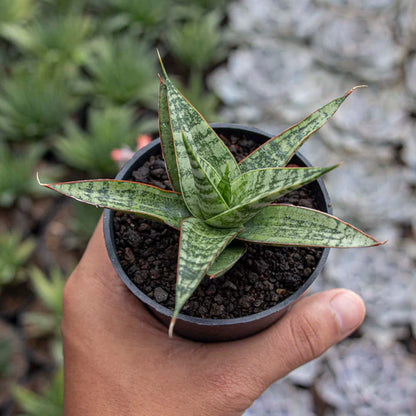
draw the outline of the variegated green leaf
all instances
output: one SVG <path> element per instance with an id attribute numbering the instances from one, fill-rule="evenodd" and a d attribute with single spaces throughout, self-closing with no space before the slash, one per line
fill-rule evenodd
<path id="1" fill-rule="evenodd" d="M 189 159 L 192 170 L 194 182 L 194 190 L 196 199 L 199 201 L 199 206 L 203 219 L 209 218 L 227 210 L 229 208 L 221 194 L 216 186 L 215 182 L 219 183 L 219 177 L 212 167 L 209 168 L 209 163 L 196 155 L 186 137 L 184 132 L 182 132 L 182 136 Z"/>
<path id="2" fill-rule="evenodd" d="M 229 229 L 216 229 L 209 226 L 199 219 L 192 217 L 182 221 L 179 251 L 178 266 L 176 288 L 176 300 L 174 312 L 169 329 L 169 335 L 172 336 L 176 318 L 185 303 L 189 298 L 197 287 L 204 276 L 212 262 L 219 256 L 224 249 L 237 235 L 240 230 L 239 228 Z"/>
<path id="3" fill-rule="evenodd" d="M 104 179 L 98 179 L 96 180 L 89 180 L 47 184 L 40 184 L 46 187 L 82 202 L 104 208 L 134 213 L 144 217 L 163 222 L 175 228 L 179 229 L 182 220 L 190 215 L 182 199 L 181 195 L 175 192 L 162 190 L 156 187 L 136 182 Z"/>
<path id="4" fill-rule="evenodd" d="M 211 279 L 214 278 L 220 277 L 233 267 L 238 260 L 245 254 L 247 248 L 245 244 L 242 244 L 234 240 L 230 245 L 225 248 L 225 249 L 215 260 L 209 267 L 207 271 L 207 274 Z"/>
<path id="5" fill-rule="evenodd" d="M 312 181 L 338 166 L 338 164 L 327 168 L 272 168 L 260 169 L 246 172 L 232 182 L 233 206 L 228 210 L 214 217 L 207 219 L 206 223 L 214 227 L 224 228 L 233 227 L 243 224 L 255 215 L 262 208 L 279 197 Z"/>
<path id="6" fill-rule="evenodd" d="M 253 218 L 245 224 L 245 228 L 243 232 L 239 234 L 238 238 L 245 241 L 259 243 L 263 243 L 268 245 L 291 246 L 339 247 L 363 247 L 376 246 L 384 243 L 380 242 L 349 224 L 331 215 L 315 210 L 307 208 L 281 204 L 266 206 Z"/>
<path id="7" fill-rule="evenodd" d="M 181 190 L 188 207 L 194 216 L 201 217 L 198 207 L 198 202 L 193 194 L 189 194 L 189 189 L 193 188 L 193 179 L 190 174 L 190 164 L 182 138 L 181 132 L 184 131 L 197 155 L 205 160 L 222 176 L 225 171 L 227 161 L 229 162 L 230 176 L 233 179 L 238 176 L 240 172 L 237 163 L 226 146 L 213 130 L 202 116 L 186 99 L 175 87 L 168 77 L 161 61 L 164 80 L 167 90 L 168 105 L 170 121 L 174 142 L 178 169 L 181 185 Z"/>
<path id="8" fill-rule="evenodd" d="M 345 100 L 354 90 L 363 86 L 359 86 L 353 88 L 343 96 L 332 101 L 314 112 L 297 124 L 291 127 L 280 134 L 272 138 L 257 149 L 241 161 L 239 165 L 241 172 L 246 172 L 254 169 L 286 166 L 298 148 L 314 133 L 318 130 L 330 119 Z"/>
<path id="9" fill-rule="evenodd" d="M 178 192 L 181 191 L 180 187 L 179 176 L 176 161 L 175 151 L 170 121 L 167 98 L 167 88 L 165 83 L 161 82 L 159 89 L 159 132 L 164 160 L 166 164 L 168 176 L 173 189 Z"/>
<path id="10" fill-rule="evenodd" d="M 229 163 L 227 162 L 226 168 L 224 173 L 220 181 L 217 186 L 224 199 L 228 206 L 230 206 L 232 202 L 232 198 L 231 183 L 229 173 Z"/>

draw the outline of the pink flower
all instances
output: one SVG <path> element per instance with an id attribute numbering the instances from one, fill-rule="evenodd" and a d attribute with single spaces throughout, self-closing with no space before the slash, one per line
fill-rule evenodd
<path id="1" fill-rule="evenodd" d="M 146 134 L 139 134 L 136 140 L 137 145 L 136 149 L 139 150 L 147 145 L 152 141 L 152 137 L 150 135 Z"/>
<path id="2" fill-rule="evenodd" d="M 129 147 L 125 146 L 125 147 L 113 149 L 110 155 L 112 160 L 117 163 L 118 166 L 121 167 L 134 155 L 134 153 Z"/>
<path id="3" fill-rule="evenodd" d="M 120 169 L 134 154 L 134 151 L 127 146 L 123 146 L 122 148 L 117 148 L 112 150 L 110 154 L 112 160 L 117 163 Z M 137 151 L 144 147 L 152 141 L 152 136 L 145 134 L 140 134 L 136 139 L 136 151 Z"/>

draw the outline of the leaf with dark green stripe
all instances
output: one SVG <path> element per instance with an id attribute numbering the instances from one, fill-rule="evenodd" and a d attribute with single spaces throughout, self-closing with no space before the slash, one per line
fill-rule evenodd
<path id="1" fill-rule="evenodd" d="M 243 224 L 255 215 L 262 208 L 279 197 L 312 181 L 338 166 L 338 164 L 327 168 L 269 168 L 250 171 L 243 174 L 232 182 L 233 202 L 234 206 L 228 210 L 214 217 L 207 219 L 206 223 L 214 227 L 224 228 L 237 226 Z"/>
<path id="2" fill-rule="evenodd" d="M 176 290 L 176 299 L 174 312 L 169 329 L 169 335 L 172 336 L 176 318 L 185 303 L 195 290 L 206 273 L 209 267 L 225 248 L 237 235 L 241 228 L 227 229 L 216 229 L 207 225 L 201 220 L 191 217 L 182 221 L 179 251 Z"/>
<path id="3" fill-rule="evenodd" d="M 245 253 L 247 249 L 246 245 L 240 243 L 242 242 L 233 241 L 230 245 L 226 247 L 224 251 L 220 254 L 210 266 L 207 271 L 207 274 L 211 279 L 214 278 L 220 277 L 233 267 L 237 262 Z"/>
<path id="4" fill-rule="evenodd" d="M 232 202 L 232 198 L 231 183 L 229 173 L 229 163 L 227 162 L 226 168 L 224 173 L 221 179 L 218 184 L 218 189 L 223 197 L 228 206 L 230 206 Z"/>
<path id="5" fill-rule="evenodd" d="M 166 164 L 168 176 L 173 189 L 178 192 L 181 192 L 179 177 L 176 161 L 172 130 L 171 130 L 168 106 L 167 97 L 167 88 L 165 83 L 161 82 L 159 89 L 159 132 L 164 160 Z"/>
<path id="6" fill-rule="evenodd" d="M 182 174 L 181 166 L 190 163 L 187 159 L 181 136 L 182 129 L 187 136 L 188 140 L 192 140 L 192 146 L 198 155 L 204 159 L 222 176 L 225 170 L 227 161 L 229 162 L 230 176 L 233 179 L 238 176 L 240 172 L 237 163 L 229 150 L 203 117 L 176 88 L 167 75 L 160 60 L 167 92 L 169 115 L 176 150 L 177 164 L 180 177 Z M 181 185 L 182 193 L 190 178 L 186 177 Z"/>
<path id="7" fill-rule="evenodd" d="M 104 208 L 135 213 L 141 216 L 163 222 L 175 228 L 179 229 L 182 220 L 190 215 L 186 207 L 180 194 L 170 191 L 166 191 L 153 186 L 130 181 L 108 180 L 99 179 L 97 180 L 90 180 L 48 184 L 40 184 L 46 187 L 82 202 Z"/>
<path id="8" fill-rule="evenodd" d="M 349 224 L 331 215 L 312 209 L 287 205 L 276 204 L 268 206 L 262 209 L 259 214 L 246 223 L 243 232 L 239 234 L 238 238 L 245 241 L 265 244 L 269 245 L 288 246 L 304 246 L 327 247 L 363 247 L 376 246 L 384 243 L 380 242 Z"/>
<path id="9" fill-rule="evenodd" d="M 193 174 L 194 184 L 194 188 L 198 202 L 199 200 L 199 207 L 203 218 L 209 218 L 227 210 L 229 208 L 227 204 L 214 183 L 219 181 L 218 175 L 212 168 L 208 168 L 209 163 L 198 157 L 193 150 L 186 137 L 184 132 L 182 132 L 182 136 L 189 158 Z"/>
<path id="10" fill-rule="evenodd" d="M 246 172 L 252 170 L 261 168 L 286 166 L 298 148 L 314 133 L 318 130 L 330 119 L 345 100 L 354 90 L 363 86 L 359 86 L 353 88 L 343 96 L 332 101 L 314 112 L 297 124 L 291 127 L 280 134 L 272 138 L 257 149 L 240 162 L 239 165 L 241 172 Z"/>

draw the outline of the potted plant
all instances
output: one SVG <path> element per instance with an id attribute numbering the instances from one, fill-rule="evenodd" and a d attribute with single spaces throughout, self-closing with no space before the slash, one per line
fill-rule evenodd
<path id="1" fill-rule="evenodd" d="M 268 140 L 260 131 L 249 130 L 245 133 L 266 142 L 250 153 L 238 163 L 227 147 L 214 130 L 171 82 L 161 62 L 163 77 L 160 77 L 159 106 L 160 142 L 171 191 L 160 180 L 152 185 L 128 180 L 134 169 L 149 170 L 145 163 L 155 163 L 159 142 L 153 142 L 135 156 L 132 162 L 125 166 L 115 180 L 87 180 L 43 185 L 80 201 L 118 211 L 122 211 L 160 222 L 177 230 L 177 248 L 161 246 L 161 256 L 174 257 L 176 279 L 174 308 L 169 309 L 149 297 L 165 300 L 166 290 L 148 295 L 138 288 L 121 264 L 116 243 L 120 229 L 129 235 L 138 228 L 139 233 L 132 237 L 133 244 L 152 244 L 152 236 L 161 241 L 175 241 L 175 236 L 168 235 L 167 226 L 158 234 L 150 223 L 135 224 L 130 220 L 125 224 L 115 224 L 115 213 L 105 212 L 104 229 L 109 256 L 119 275 L 131 291 L 144 302 L 161 321 L 169 324 L 169 335 L 177 333 L 196 340 L 217 341 L 236 339 L 255 333 L 268 326 L 280 317 L 294 301 L 302 295 L 316 277 L 327 255 L 327 251 L 321 253 L 321 261 L 311 265 L 308 276 L 294 289 L 283 294 L 284 300 L 264 310 L 231 319 L 214 319 L 189 316 L 179 313 L 207 276 L 211 279 L 224 279 L 245 255 L 247 246 L 253 251 L 253 245 L 326 248 L 333 247 L 367 247 L 382 244 L 363 232 L 326 212 L 285 203 L 273 203 L 278 198 L 315 181 L 338 165 L 322 168 L 306 166 L 305 160 L 294 154 L 307 138 L 321 127 L 335 112 L 353 90 L 316 111 L 299 123 L 281 134 Z M 169 273 L 170 265 L 160 265 L 160 260 L 145 268 L 147 279 L 156 280 Z M 302 251 L 285 265 L 286 271 L 297 270 L 299 265 L 296 261 L 310 260 Z M 133 251 L 121 242 L 124 252 L 136 269 L 143 264 L 144 258 L 135 258 Z M 325 199 L 326 192 L 321 181 L 317 186 L 320 199 Z M 159 176 L 163 174 L 163 161 L 158 161 L 157 166 Z M 270 256 L 268 252 L 260 261 L 264 265 Z M 285 262 L 280 253 L 274 264 Z M 142 257 L 154 258 L 146 252 Z M 265 295 L 273 300 L 277 296 Z M 273 293 L 279 294 L 273 285 Z M 141 233 L 146 238 L 141 241 Z"/>

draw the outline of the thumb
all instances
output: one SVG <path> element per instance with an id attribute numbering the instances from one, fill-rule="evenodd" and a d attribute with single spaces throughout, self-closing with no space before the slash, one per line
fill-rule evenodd
<path id="1" fill-rule="evenodd" d="M 256 383 L 250 383 L 252 388 L 260 390 L 252 393 L 260 395 L 262 391 L 275 381 L 301 365 L 319 356 L 331 346 L 343 339 L 357 328 L 363 321 L 365 314 L 365 307 L 361 298 L 353 292 L 343 289 L 333 289 L 302 299 L 280 320 L 270 328 L 253 337 L 230 344 L 228 353 L 241 365 L 246 367 L 247 376 L 251 374 Z M 237 349 L 236 344 L 240 344 Z"/>

